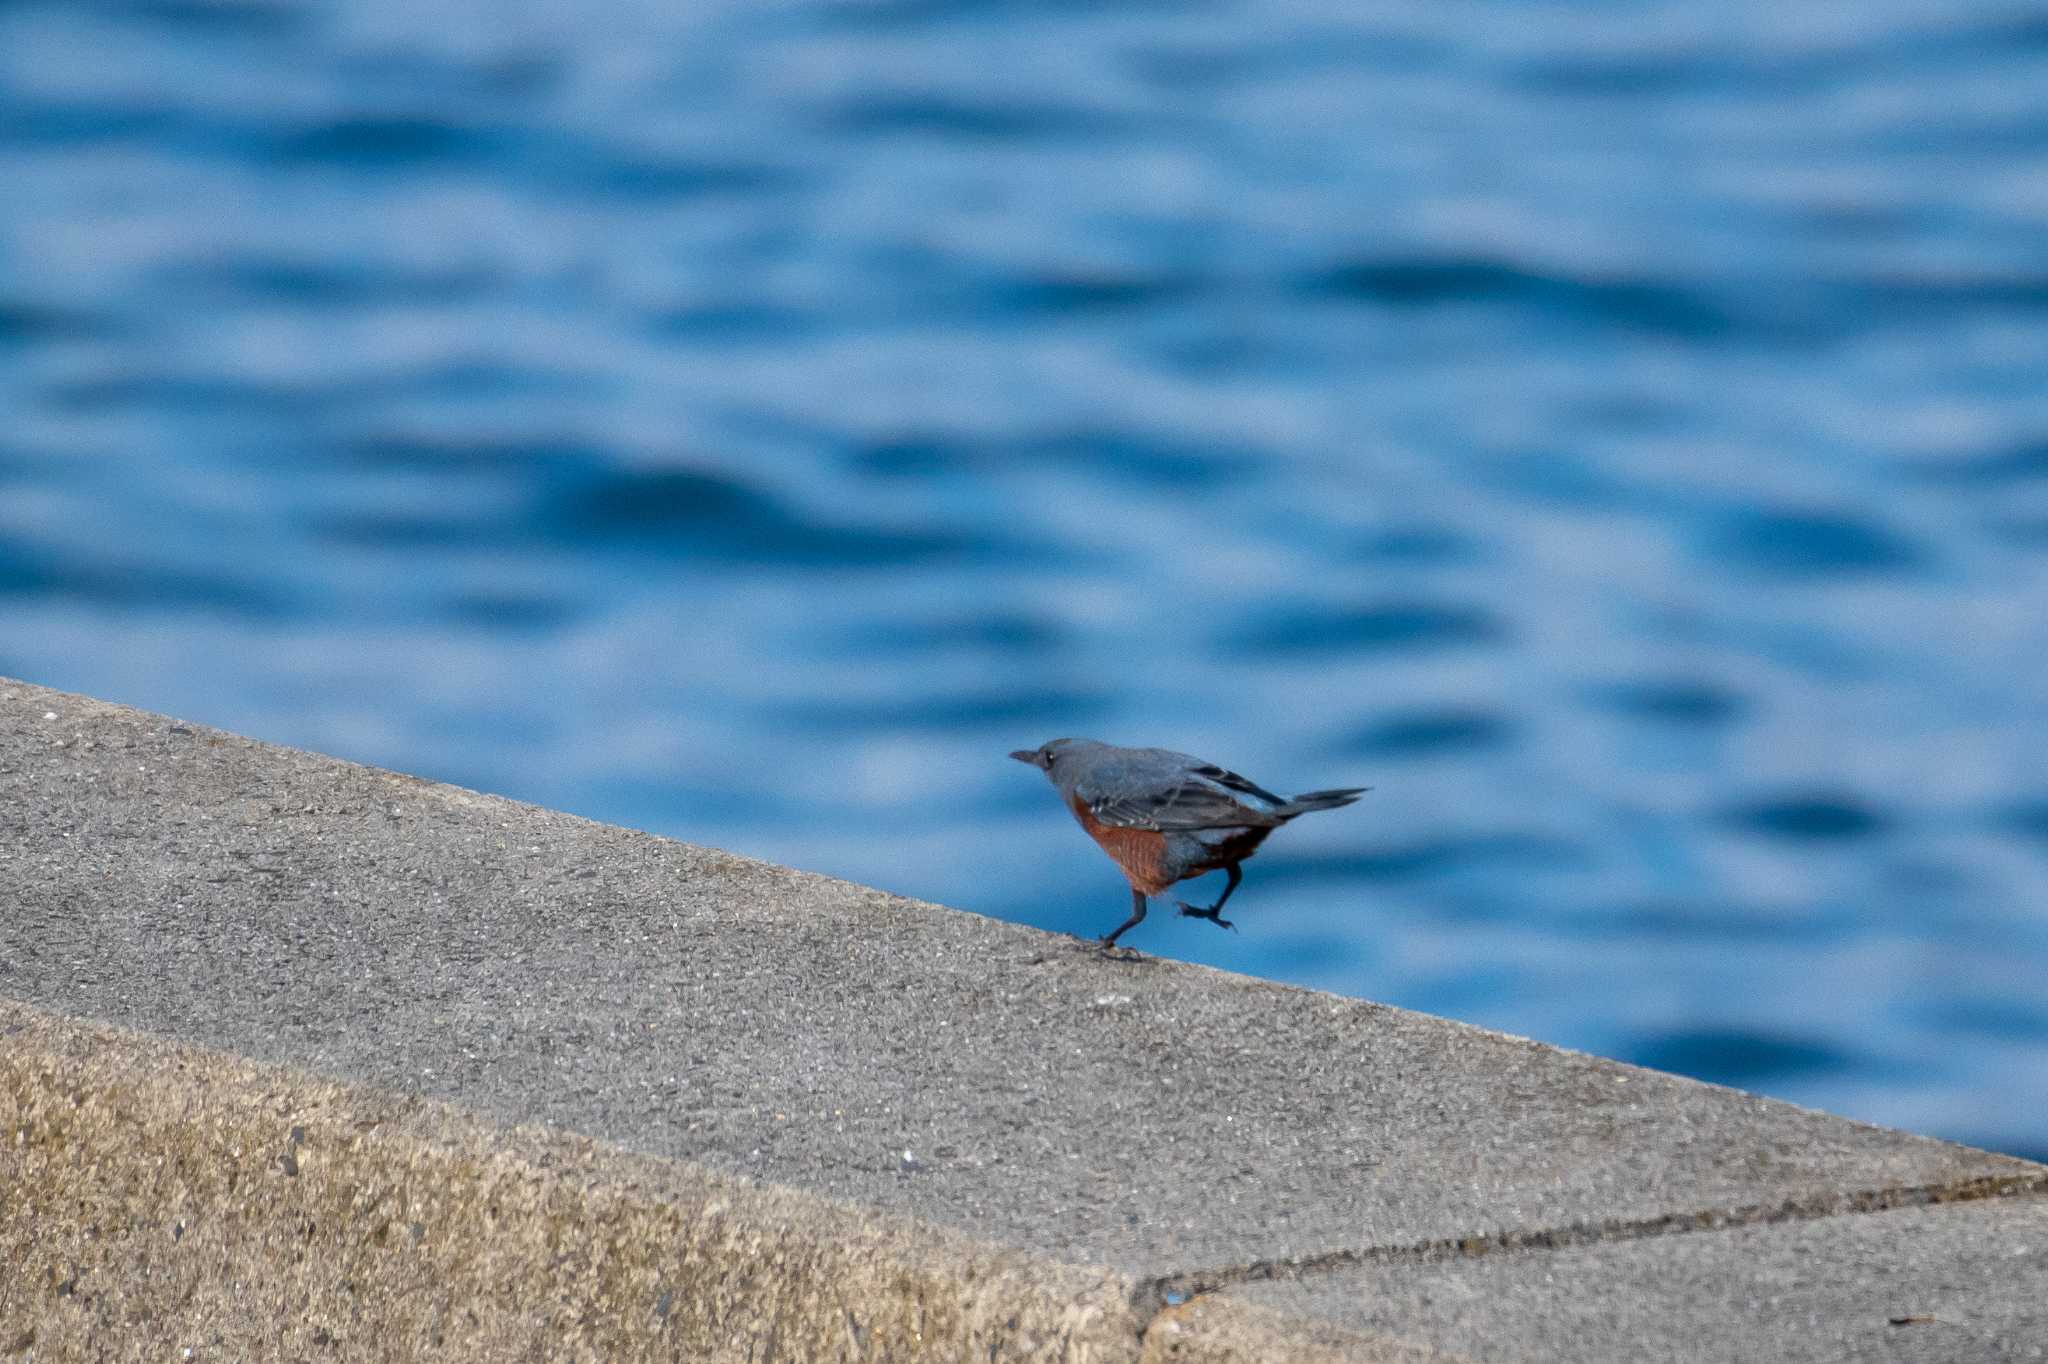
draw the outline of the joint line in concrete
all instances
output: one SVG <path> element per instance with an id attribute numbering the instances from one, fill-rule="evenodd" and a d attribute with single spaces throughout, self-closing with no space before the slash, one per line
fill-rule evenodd
<path id="1" fill-rule="evenodd" d="M 1549 1251 L 1597 1244 L 1879 1212 L 1943 1204 L 2048 1195 L 2048 1172 L 1978 1177 L 1951 1182 L 1823 1194 L 1777 1202 L 1669 1213 L 1652 1217 L 1574 1223 L 1552 1228 L 1522 1229 L 1334 1251 L 1154 1277 L 1138 1285 L 1132 1300 L 1147 1320 L 1168 1305 L 1244 1283 L 1297 1279 L 1364 1266 L 1435 1262 L 1497 1254 Z"/>

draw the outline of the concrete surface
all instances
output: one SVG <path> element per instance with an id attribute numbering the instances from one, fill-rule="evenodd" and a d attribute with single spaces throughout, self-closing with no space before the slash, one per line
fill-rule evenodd
<path id="1" fill-rule="evenodd" d="M 1221 1294 L 1356 1332 L 1429 1338 L 1482 1360 L 1649 1358 L 1740 1363 L 1792 1359 L 1833 1361 L 1963 1359 L 1986 1362 L 2048 1359 L 2048 1201 L 2036 1198 L 1919 1207 L 1852 1216 L 1741 1226 L 1715 1234 L 1597 1242 L 1534 1255 L 1422 1258 L 1345 1269 L 1301 1279 L 1248 1282 Z"/>
<path id="2" fill-rule="evenodd" d="M 1340 1279 L 1372 1258 L 1466 1258 L 1490 1250 L 1536 1266 L 1573 1247 L 1610 1245 L 1618 1256 L 1730 1237 L 1735 1223 L 1858 1225 L 1876 1209 L 1968 1198 L 1993 1219 L 2038 1207 L 2048 1169 L 1383 1007 L 1148 958 L 1109 960 L 1080 943 L 855 886 L 3 680 L 0 687 L 0 998 L 304 1072 L 363 1092 L 453 1104 L 492 1129 L 538 1123 L 632 1157 L 687 1164 L 702 1178 L 742 1176 L 1055 1266 L 1098 1267 L 1126 1287 L 1136 1315 L 1126 1346 L 1217 1359 L 1259 1337 L 1358 1358 L 1473 1345 L 1429 1311 L 1363 1322 L 1380 1344 L 1346 1334 L 1362 1319 L 1300 1298 L 1257 1299 L 1246 1283 Z M 1653 1310 L 1684 1341 L 1702 1339 L 1726 1304 L 1698 1284 L 1649 1276 L 1671 1294 Z M 1546 1358 L 1542 1324 L 1501 1319 L 1486 1358 Z"/>
<path id="3" fill-rule="evenodd" d="M 46 1359 L 533 1358 L 1125 1360 L 1138 1333 L 1127 1286 L 1105 1271 L 1035 1259 L 940 1230 L 539 1130 L 507 1131 L 438 1105 L 338 1086 L 190 1048 L 0 1004 L 0 1114 L 5 1116 L 0 1185 L 9 1193 L 0 1246 L 0 1351 Z"/>

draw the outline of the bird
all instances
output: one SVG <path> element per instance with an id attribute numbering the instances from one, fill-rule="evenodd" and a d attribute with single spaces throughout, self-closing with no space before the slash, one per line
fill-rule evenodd
<path id="1" fill-rule="evenodd" d="M 1228 879 L 1216 903 L 1203 908 L 1175 900 L 1183 916 L 1205 919 L 1225 929 L 1235 928 L 1220 912 L 1243 878 L 1240 866 L 1275 829 L 1304 813 L 1348 806 L 1370 787 L 1329 789 L 1284 798 L 1223 767 L 1191 755 L 1160 748 L 1130 748 L 1081 738 L 1060 738 L 1008 756 L 1044 771 L 1084 830 L 1116 861 L 1133 889 L 1131 917 L 1099 941 L 1105 950 L 1146 918 L 1149 897 L 1163 893 L 1176 882 L 1222 868 Z"/>

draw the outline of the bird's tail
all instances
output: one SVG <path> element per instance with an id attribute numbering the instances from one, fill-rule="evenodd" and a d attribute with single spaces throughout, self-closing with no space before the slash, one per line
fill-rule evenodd
<path id="1" fill-rule="evenodd" d="M 1284 818 L 1290 819 L 1300 814 L 1315 811 L 1339 808 L 1350 805 L 1362 794 L 1372 788 L 1348 788 L 1317 791 L 1298 795 L 1290 799 L 1275 812 Z"/>

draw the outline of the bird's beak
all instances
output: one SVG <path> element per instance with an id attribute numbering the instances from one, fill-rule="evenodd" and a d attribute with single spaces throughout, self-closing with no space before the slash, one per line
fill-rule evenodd
<path id="1" fill-rule="evenodd" d="M 1037 766 L 1039 761 L 1039 756 L 1036 750 L 1013 750 L 1009 755 L 1012 759 L 1032 765 Z"/>

